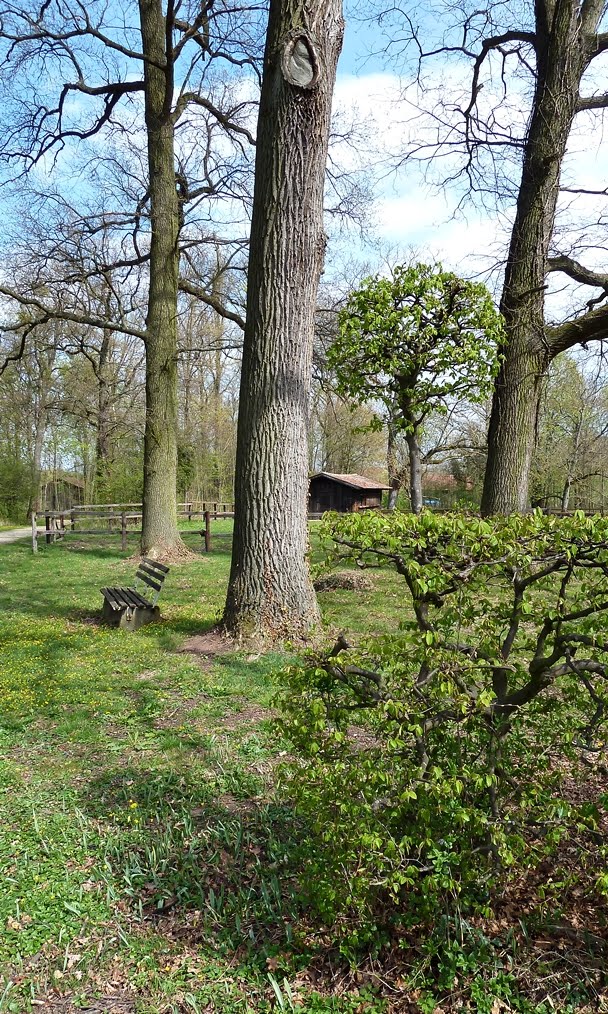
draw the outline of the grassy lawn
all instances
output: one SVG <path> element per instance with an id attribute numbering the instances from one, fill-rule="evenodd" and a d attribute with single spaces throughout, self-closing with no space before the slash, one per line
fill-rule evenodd
<path id="1" fill-rule="evenodd" d="M 213 627 L 222 607 L 228 572 L 231 522 L 216 522 L 212 552 L 172 568 L 161 598 L 163 621 L 132 634 L 99 625 L 102 585 L 131 582 L 136 541 L 124 558 L 117 540 L 72 536 L 33 555 L 26 542 L 0 548 L 0 687 L 2 694 L 0 789 L 3 809 L 0 830 L 0 866 L 4 887 L 0 900 L 0 1011 L 121 1010 L 147 1014 L 184 1011 L 265 1011 L 298 1001 L 310 1012 L 384 1010 L 356 986 L 327 997 L 306 971 L 319 941 L 310 941 L 299 909 L 294 851 L 299 835 L 292 816 L 273 797 L 269 778 L 276 746 L 269 731 L 269 706 L 283 657 L 225 653 L 209 659 L 179 651 L 185 639 Z M 373 622 L 357 595 L 339 591 L 325 596 L 329 622 L 346 621 L 348 626 Z M 200 553 L 199 535 L 185 539 Z M 283 983 L 290 980 L 293 1000 Z M 352 615 L 341 616 L 348 602 Z"/>
<path id="2" fill-rule="evenodd" d="M 416 1002 L 417 993 L 399 965 L 381 967 L 371 959 L 362 970 L 349 971 L 334 955 L 331 935 L 304 910 L 298 891 L 298 849 L 303 829 L 272 789 L 273 764 L 283 748 L 271 727 L 271 704 L 285 656 L 232 652 L 198 655 L 181 650 L 185 640 L 213 628 L 222 608 L 228 574 L 231 521 L 215 522 L 212 553 L 201 553 L 200 535 L 185 535 L 197 557 L 172 567 L 161 598 L 163 621 L 132 634 L 99 625 L 102 585 L 130 583 L 135 569 L 136 536 L 124 555 L 119 540 L 72 536 L 33 555 L 26 541 L 0 547 L 0 792 L 3 800 L 0 828 L 0 1011 L 162 1013 L 300 1011 L 304 1014 L 390 1014 L 434 1011 Z M 378 570 L 370 592 L 334 591 L 319 594 L 329 635 L 343 629 L 352 640 L 371 630 L 394 629 L 406 607 L 399 578 Z M 491 952 L 497 968 L 510 969 L 519 948 L 525 962 L 545 960 L 546 933 L 541 916 L 554 923 L 561 896 L 556 872 L 555 889 L 544 886 L 544 909 L 533 909 L 539 946 L 531 952 L 521 912 L 532 912 L 529 894 L 539 885 L 519 884 L 520 898 L 505 898 L 511 937 Z M 573 1005 L 500 1007 L 483 999 L 462 1009 L 482 1012 L 608 1009 Z M 589 951 L 589 975 L 597 981 L 597 954 Z M 313 529 L 313 563 L 322 559 Z M 579 912 L 588 901 L 577 894 Z"/>

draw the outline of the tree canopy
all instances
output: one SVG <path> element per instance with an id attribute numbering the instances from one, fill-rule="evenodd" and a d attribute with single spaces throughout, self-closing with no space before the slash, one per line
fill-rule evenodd
<path id="1" fill-rule="evenodd" d="M 351 295 L 339 316 L 338 334 L 328 351 L 328 364 L 335 372 L 339 392 L 360 403 L 370 401 L 382 406 L 376 419 L 389 423 L 407 435 L 410 454 L 410 479 L 413 507 L 417 510 L 421 505 L 420 479 L 419 440 L 423 424 L 431 412 L 446 413 L 456 400 L 482 401 L 490 395 L 498 367 L 497 348 L 502 339 L 502 321 L 486 287 L 481 283 L 464 280 L 440 265 L 415 264 L 396 266 L 390 276 L 369 278 Z"/>

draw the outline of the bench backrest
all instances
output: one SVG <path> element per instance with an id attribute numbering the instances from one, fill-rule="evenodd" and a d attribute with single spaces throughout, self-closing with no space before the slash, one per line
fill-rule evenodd
<path id="1" fill-rule="evenodd" d="M 142 558 L 135 576 L 136 585 L 139 581 L 155 591 L 152 600 L 152 605 L 155 605 L 161 590 L 166 576 L 169 571 L 169 567 L 158 562 L 147 558 Z"/>

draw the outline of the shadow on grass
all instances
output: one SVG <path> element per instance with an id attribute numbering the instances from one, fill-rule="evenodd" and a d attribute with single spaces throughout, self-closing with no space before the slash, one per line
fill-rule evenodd
<path id="1" fill-rule="evenodd" d="M 158 644 L 169 651 L 176 650 L 171 639 L 172 635 L 179 635 L 194 636 L 208 633 L 216 628 L 218 622 L 217 618 L 207 619 L 201 619 L 194 617 L 174 617 L 163 621 L 162 614 L 162 602 L 160 602 L 161 608 L 161 625 L 157 625 L 154 629 L 158 632 Z"/>
<path id="2" fill-rule="evenodd" d="M 137 561 L 140 557 L 140 543 L 136 537 L 129 536 L 126 551 L 122 551 L 120 547 L 120 540 L 110 538 L 104 541 L 90 537 L 80 537 L 76 533 L 48 546 L 43 542 L 39 543 L 39 552 L 69 552 L 83 554 L 93 558 L 106 559 L 132 560 Z M 202 557 L 231 555 L 232 546 L 232 534 L 223 534 L 213 535 L 210 553 L 206 552 L 200 538 L 190 538 L 194 533 L 185 531 L 181 533 L 183 540 L 190 551 Z M 30 548 L 23 543 L 23 548 Z"/>
<path id="3" fill-rule="evenodd" d="M 122 552 L 116 544 L 107 545 L 93 542 L 73 536 L 49 548 L 53 552 L 64 552 L 84 554 L 88 557 L 105 561 L 108 560 L 116 560 L 121 561 L 130 559 L 136 551 L 136 547 L 134 544 L 128 547 L 126 552 Z"/>
<path id="4" fill-rule="evenodd" d="M 134 919 L 161 923 L 170 919 L 172 932 L 211 942 L 214 949 L 243 952 L 264 970 L 267 954 L 291 942 L 291 931 L 302 910 L 297 875 L 302 832 L 289 808 L 252 797 L 244 785 L 229 792 L 214 779 L 212 769 L 200 771 L 198 779 L 191 773 L 171 773 L 131 768 L 114 770 L 88 785 L 81 808 L 106 826 L 105 856 L 100 873 L 116 900 L 127 901 Z"/>

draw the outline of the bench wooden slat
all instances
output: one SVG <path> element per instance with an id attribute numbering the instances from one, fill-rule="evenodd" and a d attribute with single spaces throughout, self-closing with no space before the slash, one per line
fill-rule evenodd
<path id="1" fill-rule="evenodd" d="M 139 565 L 138 569 L 138 573 L 140 572 L 144 573 L 148 575 L 161 584 L 165 579 L 166 575 L 165 574 L 154 569 L 147 565 L 142 561 Z"/>
<path id="2" fill-rule="evenodd" d="M 124 595 L 129 604 L 136 608 L 143 607 L 149 608 L 152 604 L 134 588 L 121 588 L 120 590 Z"/>
<path id="3" fill-rule="evenodd" d="M 161 590 L 164 580 L 164 575 L 151 574 L 146 568 L 140 565 L 140 566 L 136 574 L 136 580 L 141 580 L 147 585 L 152 587 L 157 591 Z"/>
<path id="4" fill-rule="evenodd" d="M 101 589 L 102 594 L 110 603 L 113 609 L 117 610 L 127 608 L 138 608 L 142 607 L 150 609 L 153 605 L 134 589 L 121 587 L 114 588 L 109 588 Z"/>
<path id="5" fill-rule="evenodd" d="M 129 593 L 129 589 L 121 587 L 116 587 L 109 589 L 113 600 L 116 604 L 115 608 L 133 607 L 137 604 Z"/>
<path id="6" fill-rule="evenodd" d="M 169 567 L 149 558 L 142 558 L 142 561 L 149 566 L 156 569 L 161 571 L 165 576 L 169 571 Z"/>
<path id="7" fill-rule="evenodd" d="M 154 591 L 158 594 L 162 588 L 162 584 L 158 584 L 156 581 L 152 581 L 150 577 L 146 577 L 142 574 L 135 574 L 135 581 L 140 581 L 147 585 L 150 588 L 154 588 Z"/>
<path id="8" fill-rule="evenodd" d="M 114 588 L 102 588 L 101 591 L 104 597 L 110 604 L 113 609 L 119 608 L 119 602 L 117 599 Z"/>
<path id="9" fill-rule="evenodd" d="M 154 589 L 158 593 L 162 590 L 162 583 L 158 583 L 147 576 L 143 574 L 138 572 L 136 575 L 136 580 L 142 582 L 146 585 Z"/>

